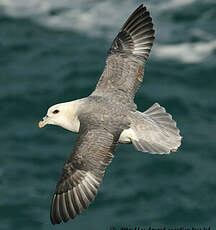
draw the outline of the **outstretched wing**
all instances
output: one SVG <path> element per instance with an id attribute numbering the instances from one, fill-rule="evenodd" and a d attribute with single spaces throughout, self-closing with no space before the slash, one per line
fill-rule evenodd
<path id="1" fill-rule="evenodd" d="M 94 200 L 103 177 L 106 168 L 113 158 L 112 150 L 113 152 L 119 137 L 116 138 L 103 128 L 81 128 L 77 141 L 74 150 L 64 165 L 61 177 L 56 187 L 56 189 L 51 206 L 50 215 L 52 224 L 58 224 L 63 221 L 65 222 L 72 218 L 80 214 L 83 210 L 88 208 L 89 204 Z"/>
<path id="2" fill-rule="evenodd" d="M 99 81 L 93 94 L 98 95 L 103 94 L 107 92 L 119 97 L 121 96 L 126 98 L 128 97 L 133 100 L 136 92 L 138 88 L 142 81 L 144 72 L 144 65 L 148 57 L 152 47 L 154 39 L 154 32 L 153 28 L 152 19 L 149 13 L 143 5 L 140 5 L 132 14 L 125 23 L 115 39 L 114 40 L 110 50 L 109 51 L 104 71 Z"/>

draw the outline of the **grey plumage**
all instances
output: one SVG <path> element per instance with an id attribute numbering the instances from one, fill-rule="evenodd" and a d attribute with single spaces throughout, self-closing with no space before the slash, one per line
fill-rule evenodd
<path id="1" fill-rule="evenodd" d="M 61 223 L 62 219 L 65 223 L 69 218 L 73 218 L 87 208 L 94 199 L 97 193 L 105 171 L 106 166 L 110 163 L 113 157 L 112 153 L 117 143 L 119 136 L 116 137 L 97 125 L 92 123 L 91 127 L 86 130 L 85 128 L 81 128 L 74 151 L 68 159 L 63 169 L 62 175 L 58 184 L 57 185 L 56 190 L 51 207 L 51 220 L 53 224 Z"/>
<path id="2" fill-rule="evenodd" d="M 127 20 L 114 40 L 108 53 L 105 68 L 93 93 L 86 98 L 79 100 L 66 103 L 62 103 L 51 107 L 43 121 L 39 122 L 39 127 L 43 127 L 47 124 L 59 125 L 68 130 L 79 133 L 76 143 L 72 152 L 65 163 L 51 203 L 50 216 L 52 224 L 58 224 L 74 218 L 78 215 L 92 203 L 96 196 L 104 175 L 106 167 L 111 163 L 113 157 L 113 153 L 118 143 L 133 143 L 137 150 L 154 153 L 167 153 L 177 150 L 181 143 L 181 138 L 175 123 L 170 115 L 157 103 L 143 113 L 137 111 L 134 101 L 135 94 L 143 80 L 144 66 L 149 55 L 154 41 L 154 33 L 152 19 L 149 13 L 143 5 L 140 5 Z"/>
<path id="3" fill-rule="evenodd" d="M 149 14 L 149 13 L 143 5 L 140 5 L 128 19 L 123 26 L 121 30 L 116 37 L 113 42 L 108 54 L 104 71 L 96 87 L 96 89 L 93 93 L 93 95 L 100 95 L 105 90 L 112 93 L 112 97 L 116 97 L 116 99 L 120 100 L 125 103 L 132 103 L 136 92 L 143 79 L 144 65 L 148 57 L 152 47 L 154 39 L 154 32 L 153 28 L 152 19 Z"/>

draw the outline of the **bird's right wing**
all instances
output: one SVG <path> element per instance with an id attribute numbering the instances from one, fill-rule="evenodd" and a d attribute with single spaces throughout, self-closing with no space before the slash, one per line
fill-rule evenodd
<path id="1" fill-rule="evenodd" d="M 61 177 L 56 187 L 56 189 L 51 206 L 50 215 L 52 224 L 58 224 L 63 221 L 65 222 L 74 217 L 80 214 L 83 210 L 88 208 L 89 204 L 94 200 L 103 177 L 106 167 L 111 161 L 113 157 L 112 153 L 118 141 L 119 136 L 115 137 L 103 128 L 99 127 L 82 127 L 82 123 L 79 135 L 75 147 L 71 155 L 70 155 L 63 168 Z"/>
<path id="2" fill-rule="evenodd" d="M 99 81 L 93 94 L 100 95 L 98 94 L 112 93 L 113 98 L 114 96 L 125 98 L 125 100 L 129 100 L 133 101 L 136 92 L 138 88 L 142 81 L 144 72 L 144 65 L 150 53 L 153 44 L 154 38 L 154 32 L 153 28 L 152 19 L 149 13 L 143 5 L 140 5 L 131 15 L 125 23 L 113 42 L 108 54 L 104 71 Z"/>

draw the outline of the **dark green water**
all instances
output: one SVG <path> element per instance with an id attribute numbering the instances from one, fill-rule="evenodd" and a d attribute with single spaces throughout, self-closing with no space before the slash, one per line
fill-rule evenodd
<path id="1" fill-rule="evenodd" d="M 76 135 L 57 127 L 51 126 L 40 130 L 36 124 L 46 113 L 47 108 L 54 104 L 87 96 L 94 88 L 104 66 L 106 52 L 114 35 L 129 13 L 139 5 L 141 1 L 66 1 L 44 1 L 38 0 L 30 1 L 24 0 L 16 1 L 0 1 L 0 124 L 0 195 L 0 230 L 9 230 L 20 229 L 24 230 L 73 229 L 108 230 L 110 226 L 120 227 L 207 227 L 216 228 L 216 150 L 215 138 L 216 118 L 216 77 L 216 4 L 215 0 L 153 1 L 147 3 L 152 14 L 157 34 L 156 44 L 146 66 L 144 83 L 137 94 L 136 100 L 139 110 L 143 111 L 155 102 L 159 102 L 173 115 L 184 138 L 179 152 L 168 155 L 152 155 L 138 152 L 131 146 L 119 145 L 112 163 L 108 168 L 98 195 L 88 210 L 74 220 L 54 227 L 50 224 L 49 215 L 50 201 L 65 160 L 72 149 Z M 72 10 L 78 10 L 78 14 Z"/>

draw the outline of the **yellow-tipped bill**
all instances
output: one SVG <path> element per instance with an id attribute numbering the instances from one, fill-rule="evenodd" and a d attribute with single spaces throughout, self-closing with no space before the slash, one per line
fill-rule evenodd
<path id="1" fill-rule="evenodd" d="M 45 116 L 42 120 L 38 122 L 38 124 L 39 128 L 43 128 L 47 123 L 48 119 L 48 116 Z"/>
<path id="2" fill-rule="evenodd" d="M 43 121 L 39 121 L 38 124 L 39 128 L 41 128 L 45 126 L 44 122 Z"/>

